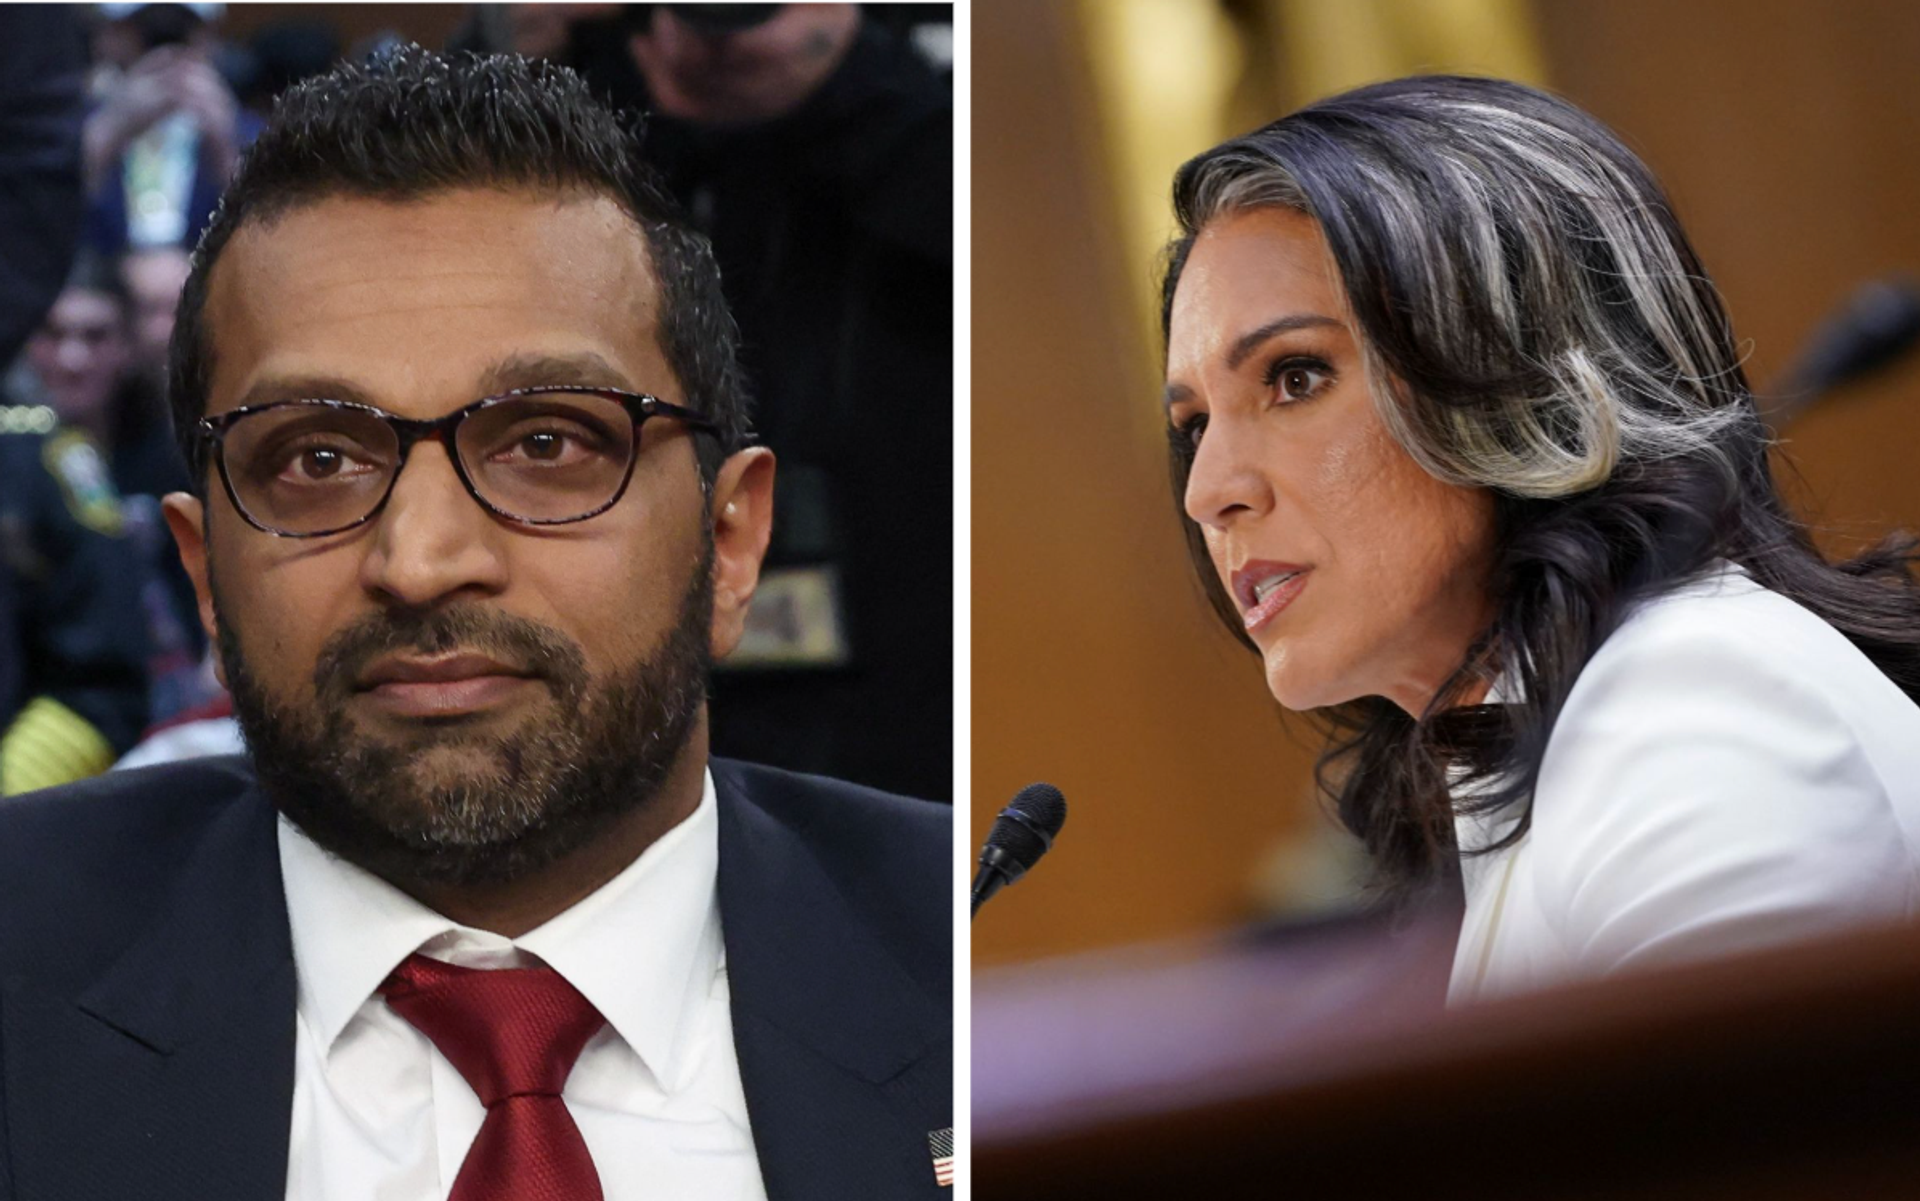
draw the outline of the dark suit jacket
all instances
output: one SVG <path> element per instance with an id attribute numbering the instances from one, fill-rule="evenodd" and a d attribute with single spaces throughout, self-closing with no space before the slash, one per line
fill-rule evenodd
<path id="1" fill-rule="evenodd" d="M 283 1198 L 295 1044 L 295 980 L 272 810 L 243 760 L 227 757 L 123 773 L 9 800 L 0 809 L 0 1200 Z M 951 1125 L 951 811 L 828 780 L 715 760 L 719 826 L 719 891 L 739 1062 L 759 1162 L 771 1201 L 945 1195 L 935 1186 L 928 1132 Z"/>

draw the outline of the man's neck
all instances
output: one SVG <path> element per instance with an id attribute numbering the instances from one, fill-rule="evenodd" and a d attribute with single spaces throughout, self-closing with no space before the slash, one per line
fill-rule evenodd
<path id="1" fill-rule="evenodd" d="M 658 839 L 694 813 L 702 798 L 708 755 L 704 720 L 690 737 L 653 800 L 622 815 L 597 838 L 568 855 L 510 884 L 475 888 L 444 886 L 401 887 L 424 905 L 464 925 L 514 939 L 542 925 L 586 898 L 624 870 Z"/>

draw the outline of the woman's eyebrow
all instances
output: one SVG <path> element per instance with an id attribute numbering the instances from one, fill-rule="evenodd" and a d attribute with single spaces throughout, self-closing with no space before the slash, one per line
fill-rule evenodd
<path id="1" fill-rule="evenodd" d="M 1304 328 L 1327 327 L 1341 327 L 1342 323 L 1334 318 L 1318 314 L 1293 314 L 1271 320 L 1237 338 L 1229 347 L 1222 360 L 1229 371 L 1237 371 L 1258 348 L 1275 335 Z"/>
<path id="2" fill-rule="evenodd" d="M 1221 360 L 1228 371 L 1237 371 L 1255 351 L 1275 335 L 1300 329 L 1327 327 L 1344 328 L 1344 323 L 1332 317 L 1319 314 L 1289 314 L 1269 321 L 1243 334 L 1229 346 Z M 1184 384 L 1172 383 L 1167 385 L 1163 393 L 1163 408 L 1168 409 L 1191 398 L 1192 390 Z"/>

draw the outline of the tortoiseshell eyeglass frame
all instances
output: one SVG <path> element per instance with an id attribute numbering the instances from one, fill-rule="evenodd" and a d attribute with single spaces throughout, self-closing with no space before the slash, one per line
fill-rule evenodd
<path id="1" fill-rule="evenodd" d="M 317 538 L 345 532 L 375 519 L 387 503 L 413 446 L 424 439 L 440 442 L 466 491 L 483 509 L 505 520 L 531 526 L 571 524 L 590 519 L 612 508 L 624 495 L 631 480 L 640 445 L 641 427 L 650 418 L 665 417 L 680 421 L 695 431 L 719 438 L 721 429 L 697 411 L 647 395 L 615 389 L 543 384 L 483 398 L 439 418 L 427 420 L 405 418 L 367 404 L 319 398 L 284 400 L 239 408 L 199 420 L 196 431 L 203 444 L 210 445 L 225 492 L 237 513 L 253 527 L 276 537 Z M 463 421 L 474 414 L 504 402 L 550 394 L 589 395 L 620 402 L 633 424 L 631 449 L 618 487 L 604 503 L 575 517 L 535 519 L 510 512 L 492 503 L 478 490 L 458 449 L 455 433 Z M 335 527 L 311 532 L 294 532 L 276 528 L 260 520 L 244 506 L 228 471 L 223 442 L 232 426 L 249 416 L 296 406 L 321 407 L 353 411 L 379 418 L 395 432 L 399 461 L 378 501 L 361 518 Z"/>

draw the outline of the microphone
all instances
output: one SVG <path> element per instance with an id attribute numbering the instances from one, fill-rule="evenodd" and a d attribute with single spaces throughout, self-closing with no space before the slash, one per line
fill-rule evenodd
<path id="1" fill-rule="evenodd" d="M 1897 360 L 1920 340 L 1920 291 L 1912 281 L 1896 277 L 1864 283 L 1812 336 L 1772 390 L 1776 394 L 1765 416 L 1777 430 L 1827 392 L 1849 383 Z"/>
<path id="2" fill-rule="evenodd" d="M 1003 887 L 1021 878 L 1051 847 L 1066 818 L 1066 802 L 1060 791 L 1049 783 L 1033 783 L 1022 789 L 997 818 L 979 858 L 980 869 L 972 884 L 972 913 L 976 914 L 981 905 Z"/>

